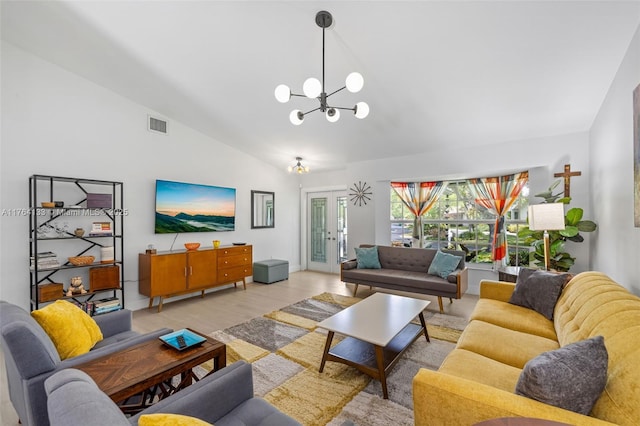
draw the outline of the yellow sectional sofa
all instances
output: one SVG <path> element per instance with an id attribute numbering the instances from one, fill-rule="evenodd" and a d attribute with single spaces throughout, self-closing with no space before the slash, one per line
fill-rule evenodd
<path id="1" fill-rule="evenodd" d="M 534 417 L 583 426 L 614 424 L 628 426 L 640 425 L 640 299 L 602 273 L 590 271 L 576 275 L 564 288 L 555 307 L 553 321 L 530 309 L 508 303 L 515 286 L 512 282 L 481 281 L 480 298 L 467 326 L 456 347 L 447 357 L 438 371 L 421 369 L 413 380 L 413 392 L 415 425 L 470 425 L 489 419 L 503 417 Z M 515 387 L 526 362 L 544 352 L 599 335 L 603 336 L 608 354 L 608 374 L 606 387 L 595 404 L 589 416 L 556 407 L 515 394 Z"/>

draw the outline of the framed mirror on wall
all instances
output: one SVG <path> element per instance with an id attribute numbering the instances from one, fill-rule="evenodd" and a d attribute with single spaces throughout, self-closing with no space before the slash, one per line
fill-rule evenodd
<path id="1" fill-rule="evenodd" d="M 266 228 L 274 228 L 275 223 L 275 196 L 274 192 L 251 190 L 251 229 Z"/>

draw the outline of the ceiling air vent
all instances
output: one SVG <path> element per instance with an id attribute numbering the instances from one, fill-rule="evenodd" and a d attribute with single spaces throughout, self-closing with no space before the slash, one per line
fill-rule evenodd
<path id="1" fill-rule="evenodd" d="M 168 132 L 168 122 L 165 120 L 150 116 L 148 116 L 148 130 L 154 132 L 163 134 L 167 134 Z"/>

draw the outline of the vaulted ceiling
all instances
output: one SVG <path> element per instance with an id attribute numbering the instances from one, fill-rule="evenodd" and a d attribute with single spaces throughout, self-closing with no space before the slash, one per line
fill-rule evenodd
<path id="1" fill-rule="evenodd" d="M 349 162 L 415 154 L 448 147 L 452 149 L 589 130 L 640 21 L 640 1 L 248 1 L 2 1 L 2 37 L 3 39 L 201 132 L 284 169 L 299 155 L 316 171 L 343 168 Z M 273 89 L 282 82 L 300 94 L 306 77 L 322 78 L 322 31 L 314 21 L 318 10 L 331 11 L 335 23 L 326 30 L 326 92 L 341 88 L 348 73 L 358 70 L 365 79 L 364 89 L 356 95 L 343 90 L 330 98 L 337 105 L 350 107 L 360 100 L 368 103 L 372 112 L 362 121 L 344 110 L 338 123 L 329 123 L 319 111 L 308 115 L 301 126 L 293 126 L 288 119 L 291 109 L 311 110 L 318 101 L 294 97 L 287 105 L 276 102 Z"/>

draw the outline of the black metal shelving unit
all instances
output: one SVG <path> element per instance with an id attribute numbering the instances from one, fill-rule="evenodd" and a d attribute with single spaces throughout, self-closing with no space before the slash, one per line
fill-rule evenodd
<path id="1" fill-rule="evenodd" d="M 124 245 L 123 224 L 126 213 L 124 207 L 123 182 L 44 175 L 32 175 L 29 179 L 29 238 L 31 310 L 39 309 L 41 305 L 60 299 L 66 299 L 81 303 L 89 302 L 97 295 L 110 295 L 115 298 L 119 291 L 121 308 L 125 307 L 124 278 Z M 66 297 L 61 291 L 60 297 L 42 302 L 38 290 L 40 285 L 57 283 L 56 278 L 65 271 L 77 269 L 79 273 L 88 273 L 90 267 L 109 267 L 117 264 L 119 268 L 118 287 L 84 293 Z M 62 221 L 72 222 L 77 226 L 81 224 L 86 226 L 87 222 L 94 219 L 111 223 L 111 235 L 89 235 L 77 236 L 72 229 L 61 229 L 55 236 L 41 235 L 39 231 L 51 227 Z M 39 269 L 39 257 L 43 250 L 55 252 L 56 248 L 65 250 L 64 245 L 75 241 L 75 251 L 62 259 L 58 259 L 59 263 L 57 267 Z M 90 193 L 110 194 L 111 208 L 87 208 L 87 198 Z M 77 266 L 70 263 L 66 257 L 92 255 L 98 260 L 90 264 Z M 113 262 L 101 263 L 97 251 L 105 247 L 113 247 Z M 42 207 L 41 202 L 53 202 L 58 200 L 65 202 L 63 207 Z M 90 282 L 83 279 L 83 283 Z"/>

